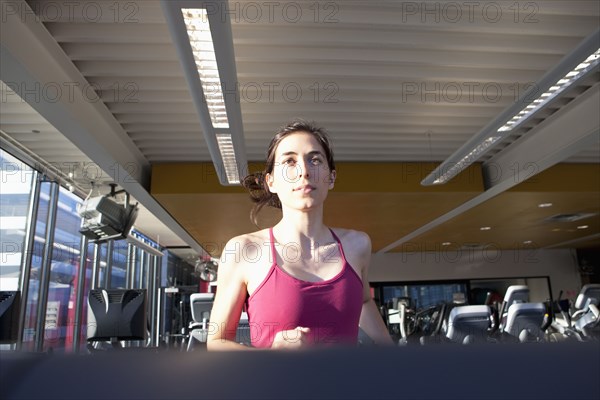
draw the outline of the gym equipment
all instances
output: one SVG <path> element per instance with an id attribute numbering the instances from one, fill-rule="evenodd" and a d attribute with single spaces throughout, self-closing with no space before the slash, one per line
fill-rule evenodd
<path id="1" fill-rule="evenodd" d="M 148 332 L 146 309 L 147 310 L 146 289 L 93 289 L 89 291 L 88 302 L 88 314 L 87 339 L 90 351 L 97 346 L 98 342 L 109 341 L 113 348 L 122 348 L 121 341 L 146 340 Z"/>
<path id="2" fill-rule="evenodd" d="M 588 284 L 583 286 L 575 302 L 575 313 L 571 316 L 572 326 L 586 338 L 598 337 L 600 333 L 600 329 L 597 329 L 600 318 L 600 312 L 598 308 L 600 301 L 600 284 Z"/>
<path id="3" fill-rule="evenodd" d="M 516 338 L 521 342 L 538 341 L 544 341 L 545 337 L 543 330 L 541 328 L 544 322 L 544 316 L 546 312 L 546 306 L 542 303 L 529 303 L 529 288 L 525 285 L 512 285 L 507 290 L 499 312 L 500 328 L 499 326 L 500 339 L 506 339 L 506 335 Z"/>
<path id="4" fill-rule="evenodd" d="M 187 351 L 191 351 L 194 340 L 198 341 L 205 344 L 207 340 L 208 332 L 208 323 L 210 319 L 210 314 L 213 306 L 214 298 L 214 293 L 195 293 L 190 295 L 190 301 L 192 320 L 188 328 L 189 332 Z"/>
<path id="5" fill-rule="evenodd" d="M 491 326 L 491 310 L 489 306 L 483 305 L 465 305 L 452 308 L 449 314 L 447 326 L 446 337 L 453 342 L 462 344 L 481 343 L 486 342 L 489 330 Z"/>
<path id="6" fill-rule="evenodd" d="M 560 292 L 559 297 L 553 304 L 554 317 L 547 333 L 548 338 L 552 341 L 562 341 L 572 339 L 579 341 L 583 341 L 600 338 L 600 312 L 597 307 L 600 302 L 600 284 L 588 284 L 583 286 L 575 302 L 574 307 L 575 312 L 571 315 L 568 300 L 559 300 L 562 296 L 562 291 Z M 558 318 L 555 311 L 559 311 L 562 318 Z"/>

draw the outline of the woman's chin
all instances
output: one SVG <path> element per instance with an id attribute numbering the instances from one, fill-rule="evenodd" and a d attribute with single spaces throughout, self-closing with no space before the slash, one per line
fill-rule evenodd
<path id="1" fill-rule="evenodd" d="M 316 201 L 313 199 L 305 199 L 307 200 L 288 203 L 286 207 L 292 210 L 303 211 L 309 211 L 319 207 L 323 203 L 321 202 Z"/>

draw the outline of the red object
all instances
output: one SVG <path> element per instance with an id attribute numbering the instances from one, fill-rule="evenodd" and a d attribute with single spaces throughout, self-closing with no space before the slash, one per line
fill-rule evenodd
<path id="1" fill-rule="evenodd" d="M 206 281 L 202 280 L 200 280 L 199 285 L 199 293 L 210 293 L 210 283 Z"/>
<path id="2" fill-rule="evenodd" d="M 273 263 L 267 276 L 248 300 L 247 307 L 250 329 L 250 338 L 253 346 L 260 348 L 270 347 L 277 332 L 294 329 L 299 326 L 311 328 L 307 337 L 308 343 L 323 345 L 342 344 L 356 344 L 358 335 L 358 325 L 363 302 L 362 292 L 363 286 L 360 278 L 346 260 L 338 237 L 332 232 L 333 236 L 337 242 L 343 265 L 341 271 L 334 277 L 325 281 L 313 282 L 304 281 L 291 276 L 277 265 L 273 234 L 271 228 L 270 237 Z"/>

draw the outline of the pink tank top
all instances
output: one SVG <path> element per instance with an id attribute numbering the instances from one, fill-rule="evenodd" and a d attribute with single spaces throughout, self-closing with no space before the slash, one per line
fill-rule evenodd
<path id="1" fill-rule="evenodd" d="M 272 227 L 269 231 L 271 252 L 273 263 L 265 279 L 248 299 L 246 304 L 250 328 L 250 338 L 253 346 L 259 348 L 267 348 L 271 346 L 276 332 L 293 329 L 298 326 L 309 327 L 308 343 L 318 345 L 353 344 L 357 343 L 359 321 L 363 300 L 362 280 L 351 266 L 346 261 L 340 240 L 330 228 L 330 230 L 337 243 L 342 260 L 343 266 L 340 272 L 332 278 L 324 281 L 310 282 L 293 277 L 278 266 L 274 242 Z M 290 336 L 290 341 L 295 338 Z"/>

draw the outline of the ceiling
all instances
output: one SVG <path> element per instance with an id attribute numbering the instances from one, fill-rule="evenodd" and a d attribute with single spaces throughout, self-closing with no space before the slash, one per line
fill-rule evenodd
<path id="1" fill-rule="evenodd" d="M 229 2 L 246 156 L 255 169 L 264 161 L 267 144 L 279 126 L 296 117 L 314 120 L 328 129 L 333 140 L 339 179 L 327 202 L 326 224 L 364 230 L 372 237 L 374 252 L 435 251 L 442 247 L 491 246 L 502 248 L 600 247 L 600 156 L 598 107 L 599 77 L 598 71 L 562 96 L 448 184 L 424 188 L 418 182 L 508 107 L 600 26 L 600 4 L 594 1 L 483 2 L 405 2 L 377 1 L 309 2 Z M 210 163 L 211 158 L 178 56 L 158 0 L 130 1 L 102 0 L 71 2 L 2 0 L 2 51 L 0 128 L 4 145 L 14 147 L 67 173 L 75 171 L 75 183 L 86 192 L 91 182 L 118 183 L 143 205 L 136 228 L 168 247 L 189 247 L 194 252 L 218 256 L 225 242 L 233 236 L 255 229 L 248 217 L 251 204 L 240 187 L 220 187 Z M 546 221 L 550 216 L 579 213 L 584 219 L 564 222 Z M 275 211 L 266 211 L 260 225 L 270 225 L 279 218 Z M 553 207 L 539 208 L 540 203 L 553 203 Z"/>

